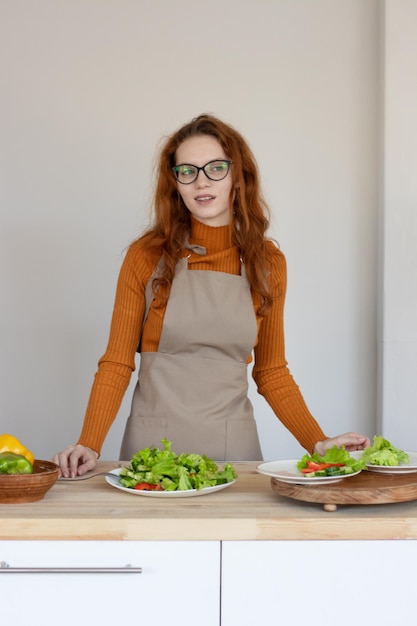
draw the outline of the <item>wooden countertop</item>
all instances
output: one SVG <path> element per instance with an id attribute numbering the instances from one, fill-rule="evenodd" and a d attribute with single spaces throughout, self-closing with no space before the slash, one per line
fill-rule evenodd
<path id="1" fill-rule="evenodd" d="M 41 501 L 24 504 L 0 504 L 0 540 L 239 540 L 270 540 L 417 539 L 417 501 L 386 504 L 338 506 L 335 512 L 326 512 L 321 504 L 301 502 L 273 492 L 270 478 L 256 472 L 256 463 L 234 463 L 238 478 L 235 484 L 219 492 L 197 497 L 168 499 L 152 498 L 128 494 L 109 485 L 101 475 L 85 481 L 57 482 Z M 120 466 L 118 462 L 99 462 L 99 470 L 107 470 Z"/>

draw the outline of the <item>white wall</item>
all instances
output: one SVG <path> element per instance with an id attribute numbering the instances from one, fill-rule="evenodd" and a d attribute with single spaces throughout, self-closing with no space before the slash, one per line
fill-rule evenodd
<path id="1" fill-rule="evenodd" d="M 380 417 L 381 429 L 390 440 L 398 442 L 398 446 L 414 450 L 417 446 L 417 247 L 417 34 L 417 3 L 413 0 L 387 0 L 384 29 L 384 73 L 385 77 L 384 94 L 385 109 L 383 121 L 384 135 L 384 175 L 382 193 L 384 222 L 383 253 L 383 283 L 381 307 L 384 313 L 379 352 L 382 364 L 380 385 L 381 393 Z"/>
<path id="2" fill-rule="evenodd" d="M 376 296 L 379 94 L 379 15 L 382 5 L 376 0 L 225 0 L 221 3 L 130 0 L 0 0 L 0 71 L 2 99 L 0 122 L 0 347 L 0 431 L 16 433 L 41 458 L 47 458 L 78 437 L 97 360 L 105 348 L 116 280 L 124 249 L 147 220 L 153 159 L 159 139 L 196 115 L 207 110 L 234 124 L 246 137 L 257 155 L 268 200 L 274 213 L 271 234 L 277 238 L 288 259 L 289 281 L 286 315 L 287 357 L 309 405 L 329 435 L 353 429 L 373 435 L 376 421 Z M 301 449 L 252 388 L 251 389 L 266 459 L 299 456 Z M 135 378 L 103 450 L 103 458 L 116 458 Z"/>

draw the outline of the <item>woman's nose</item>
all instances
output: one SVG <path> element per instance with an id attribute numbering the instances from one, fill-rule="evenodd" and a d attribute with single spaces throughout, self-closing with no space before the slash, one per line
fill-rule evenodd
<path id="1" fill-rule="evenodd" d="M 210 181 L 206 175 L 205 174 L 203 170 L 199 170 L 197 178 L 195 182 L 195 183 L 197 187 L 206 187 L 210 185 Z"/>

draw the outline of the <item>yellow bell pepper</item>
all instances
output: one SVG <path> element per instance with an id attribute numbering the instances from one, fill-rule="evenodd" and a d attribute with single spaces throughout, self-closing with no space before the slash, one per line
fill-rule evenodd
<path id="1" fill-rule="evenodd" d="M 15 437 L 9 434 L 2 434 L 0 437 L 0 453 L 7 452 L 11 452 L 15 454 L 23 456 L 33 465 L 34 461 L 34 457 L 33 453 L 29 450 Z"/>

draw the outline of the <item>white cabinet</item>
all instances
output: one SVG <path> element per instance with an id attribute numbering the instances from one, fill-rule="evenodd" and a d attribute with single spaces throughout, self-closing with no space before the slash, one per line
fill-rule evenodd
<path id="1" fill-rule="evenodd" d="M 265 626 L 296 626 L 315 623 L 321 626 L 351 626 L 355 624 L 377 624 L 381 626 L 393 624 L 412 624 L 417 620 L 417 606 L 415 596 L 415 568 L 417 561 L 417 541 L 282 541 L 222 542 L 222 626 L 254 626 L 258 624 Z"/>
<path id="2" fill-rule="evenodd" d="M 79 623 L 109 625 L 143 623 L 155 625 L 183 626 L 188 623 L 203 626 L 220 626 L 220 542 L 176 542 L 166 541 L 146 542 L 124 541 L 0 541 L 0 577 L 1 621 L 38 626 L 45 624 L 58 624 L 62 626 L 72 626 Z"/>
<path id="3" fill-rule="evenodd" d="M 18 624 L 73 626 L 80 623 L 107 625 L 146 623 L 155 626 L 197 624 L 201 626 L 296 626 L 313 623 L 323 626 L 350 626 L 354 624 L 411 624 L 417 613 L 414 570 L 417 562 L 417 541 L 224 541 L 220 550 L 220 542 L 124 541 L 0 541 L 0 594 L 2 624 L 10 620 Z"/>

